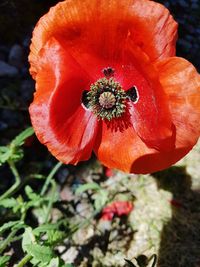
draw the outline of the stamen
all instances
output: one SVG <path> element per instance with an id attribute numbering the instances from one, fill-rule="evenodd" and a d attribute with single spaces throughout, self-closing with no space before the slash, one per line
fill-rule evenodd
<path id="1" fill-rule="evenodd" d="M 126 94 L 124 90 L 122 89 L 121 85 L 112 78 L 106 79 L 108 78 L 103 78 L 98 80 L 93 84 L 91 85 L 90 90 L 91 91 L 84 91 L 83 94 L 82 99 L 82 103 L 92 111 L 98 118 L 103 120 L 106 119 L 110 121 L 111 119 L 121 117 L 125 110 L 126 105 L 125 104 L 126 98 Z"/>
<path id="2" fill-rule="evenodd" d="M 114 75 L 115 70 L 111 67 L 106 67 L 108 68 L 104 68 L 103 71 L 102 71 L 105 76 L 106 77 L 110 77 Z"/>
<path id="3" fill-rule="evenodd" d="M 139 99 L 139 96 L 138 91 L 136 86 L 134 86 L 132 87 L 126 91 L 126 94 L 127 98 L 128 98 L 135 103 L 137 103 Z"/>

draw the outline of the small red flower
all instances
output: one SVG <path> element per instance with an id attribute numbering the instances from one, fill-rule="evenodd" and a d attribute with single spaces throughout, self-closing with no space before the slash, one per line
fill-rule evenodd
<path id="1" fill-rule="evenodd" d="M 145 173 L 154 172 L 169 167 L 188 153 L 197 141 L 200 133 L 200 77 L 193 66 L 187 61 L 181 58 L 175 57 L 175 47 L 177 32 L 177 24 L 164 6 L 149 0 L 125 0 L 121 1 L 111 0 L 68 0 L 58 4 L 41 18 L 34 30 L 29 58 L 31 66 L 30 72 L 36 81 L 36 91 L 33 102 L 30 107 L 31 120 L 37 136 L 40 141 L 47 146 L 50 151 L 56 158 L 65 163 L 75 164 L 89 158 L 93 150 L 99 159 L 105 166 L 133 173 Z"/>
<path id="2" fill-rule="evenodd" d="M 120 217 L 120 216 L 124 215 L 128 215 L 133 209 L 133 203 L 128 201 L 116 201 L 108 205 L 102 210 L 102 214 L 101 219 L 106 220 L 112 220 L 114 216 L 115 215 Z"/>
<path id="3" fill-rule="evenodd" d="M 105 167 L 104 168 L 104 172 L 105 176 L 109 178 L 110 177 L 114 176 L 114 172 L 113 169 Z"/>

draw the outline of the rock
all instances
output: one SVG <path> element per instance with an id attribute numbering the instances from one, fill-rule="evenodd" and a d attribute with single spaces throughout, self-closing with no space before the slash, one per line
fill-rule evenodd
<path id="1" fill-rule="evenodd" d="M 1 113 L 1 122 L 6 123 L 9 128 L 13 128 L 18 127 L 22 124 L 23 125 L 24 121 L 23 123 L 23 118 L 22 114 L 18 111 L 15 110 L 3 109 Z"/>
<path id="2" fill-rule="evenodd" d="M 22 47 L 20 45 L 16 44 L 11 47 L 10 52 L 8 58 L 8 62 L 9 64 L 18 68 L 21 68 L 23 64 L 23 56 L 24 52 Z"/>
<path id="3" fill-rule="evenodd" d="M 5 61 L 7 61 L 8 53 L 9 55 L 9 50 L 6 46 L 0 45 L 0 60 Z"/>
<path id="4" fill-rule="evenodd" d="M 25 48 L 29 48 L 31 41 L 31 37 L 28 36 L 24 38 L 26 39 L 23 40 L 23 45 Z"/>
<path id="5" fill-rule="evenodd" d="M 76 258 L 78 254 L 78 251 L 76 247 L 70 247 L 66 252 L 62 254 L 61 258 L 63 259 L 65 263 L 73 263 Z"/>
<path id="6" fill-rule="evenodd" d="M 8 125 L 4 122 L 0 121 L 0 131 L 2 131 L 8 128 Z"/>
<path id="7" fill-rule="evenodd" d="M 27 79 L 28 80 L 23 80 L 21 83 L 21 87 L 20 89 L 21 95 L 24 101 L 27 102 L 31 100 L 32 98 L 35 86 L 35 84 L 33 80 Z"/>
<path id="8" fill-rule="evenodd" d="M 90 205 L 86 202 L 82 202 L 80 203 L 76 206 L 76 210 L 77 214 L 83 217 L 87 218 L 87 217 L 89 218 L 92 213 L 92 209 Z"/>
<path id="9" fill-rule="evenodd" d="M 72 192 L 73 191 L 69 188 L 71 187 L 64 186 L 64 187 L 60 193 L 61 200 L 67 201 L 69 202 L 75 199 L 75 197 Z"/>
<path id="10" fill-rule="evenodd" d="M 0 60 L 5 61 L 6 59 L 6 57 L 5 52 L 4 54 L 1 50 L 0 52 Z"/>
<path id="11" fill-rule="evenodd" d="M 29 69 L 27 66 L 24 66 L 20 69 L 20 73 L 21 77 L 27 79 L 29 76 L 30 78 Z"/>
<path id="12" fill-rule="evenodd" d="M 67 178 L 68 177 L 70 173 L 68 168 L 62 168 L 58 171 L 57 176 L 58 181 L 60 184 L 64 184 L 66 182 Z"/>
<path id="13" fill-rule="evenodd" d="M 0 61 L 0 77 L 16 77 L 19 73 L 17 68 L 8 64 L 5 62 L 1 60 Z"/>

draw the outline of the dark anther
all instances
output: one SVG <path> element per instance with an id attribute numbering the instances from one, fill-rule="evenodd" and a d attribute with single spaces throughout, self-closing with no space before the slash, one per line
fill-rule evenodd
<path id="1" fill-rule="evenodd" d="M 106 68 L 105 68 L 102 70 L 103 74 L 107 77 L 109 77 L 113 75 L 115 71 L 112 67 L 108 67 Z"/>
<path id="2" fill-rule="evenodd" d="M 126 95 L 128 99 L 129 98 L 131 101 L 136 102 L 137 102 L 139 98 L 138 91 L 136 86 L 134 86 L 132 87 L 126 91 Z"/>
<path id="3" fill-rule="evenodd" d="M 84 90 L 82 94 L 82 101 L 83 105 L 87 108 L 89 108 L 89 104 L 88 95 L 87 96 L 88 92 L 87 90 Z"/>

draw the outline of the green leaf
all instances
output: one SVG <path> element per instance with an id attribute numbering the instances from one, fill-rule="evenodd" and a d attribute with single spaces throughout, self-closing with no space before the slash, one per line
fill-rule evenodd
<path id="1" fill-rule="evenodd" d="M 96 195 L 94 195 L 95 202 L 94 203 L 95 210 L 99 210 L 103 208 L 107 202 L 108 200 L 108 191 L 104 190 L 101 189 Z"/>
<path id="2" fill-rule="evenodd" d="M 17 221 L 11 221 L 3 224 L 0 228 L 0 234 L 1 234 L 5 231 L 12 227 L 12 226 L 16 226 L 14 225 L 19 224 L 20 221 L 19 220 Z"/>
<path id="3" fill-rule="evenodd" d="M 0 166 L 6 162 L 10 157 L 12 153 L 11 154 L 11 150 L 7 147 L 5 146 L 1 146 L 0 149 Z"/>
<path id="4" fill-rule="evenodd" d="M 31 227 L 27 227 L 24 232 L 23 234 L 22 241 L 22 248 L 24 252 L 28 252 L 27 247 L 27 246 L 32 244 L 36 242 L 35 240 L 35 236 L 34 235 Z"/>
<path id="5" fill-rule="evenodd" d="M 32 188 L 30 186 L 26 186 L 25 189 L 26 194 L 30 200 L 37 200 L 41 197 L 40 196 L 33 192 Z"/>
<path id="6" fill-rule="evenodd" d="M 15 146 L 15 147 L 23 145 L 25 140 L 29 137 L 33 135 L 34 133 L 34 131 L 32 127 L 30 127 L 26 129 L 17 136 L 15 138 L 11 143 L 11 146 Z"/>
<path id="7" fill-rule="evenodd" d="M 0 166 L 6 162 L 10 160 L 14 161 L 15 162 L 20 160 L 23 156 L 23 150 L 19 148 L 20 146 L 24 144 L 24 142 L 29 136 L 33 135 L 34 132 L 32 127 L 29 127 L 21 133 L 11 142 L 9 146 L 1 146 L 0 149 Z"/>
<path id="8" fill-rule="evenodd" d="M 65 235 L 65 233 L 61 231 L 56 230 L 56 231 L 54 230 L 49 231 L 47 232 L 48 236 L 48 242 L 51 246 L 52 245 L 56 243 L 61 240 L 63 240 L 63 239 Z"/>
<path id="9" fill-rule="evenodd" d="M 7 198 L 0 201 L 0 206 L 2 206 L 6 208 L 12 208 L 16 206 L 17 204 L 18 206 L 18 203 L 16 199 L 12 198 Z"/>
<path id="10" fill-rule="evenodd" d="M 53 253 L 50 247 L 44 246 L 37 244 L 28 244 L 30 245 L 26 245 L 26 249 L 27 253 L 31 255 L 34 259 L 39 261 L 43 263 L 49 263 L 51 260 L 53 256 Z"/>
<path id="11" fill-rule="evenodd" d="M 90 190 L 94 190 L 96 191 L 101 190 L 101 187 L 96 183 L 86 183 L 86 184 L 79 186 L 76 190 L 75 194 L 80 194 L 86 191 Z"/>
<path id="12" fill-rule="evenodd" d="M 10 260 L 10 256 L 3 256 L 1 257 L 0 258 L 0 267 L 6 267 L 9 260 Z"/>
<path id="13" fill-rule="evenodd" d="M 38 227 L 33 230 L 33 233 L 37 236 L 41 233 L 45 233 L 51 230 L 56 230 L 58 229 L 58 225 L 54 224 L 44 224 Z"/>

